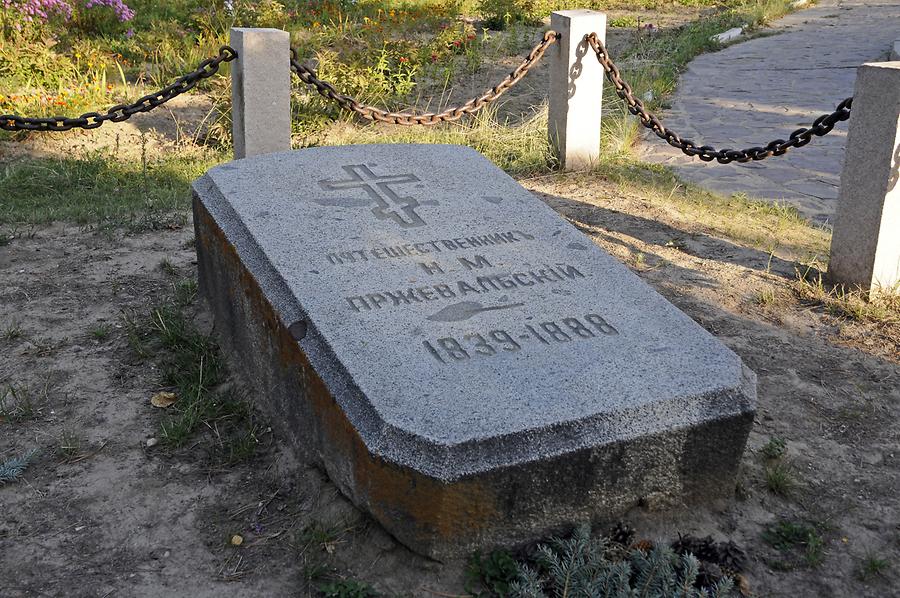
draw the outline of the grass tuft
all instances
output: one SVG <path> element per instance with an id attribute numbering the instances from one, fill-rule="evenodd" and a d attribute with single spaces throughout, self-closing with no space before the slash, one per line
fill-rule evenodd
<path id="1" fill-rule="evenodd" d="M 18 321 L 12 321 L 6 324 L 2 332 L 2 339 L 9 341 L 13 341 L 22 338 L 23 332 L 21 325 Z"/>
<path id="2" fill-rule="evenodd" d="M 763 540 L 779 551 L 790 556 L 799 556 L 802 562 L 811 567 L 817 567 L 823 560 L 825 543 L 818 526 L 804 521 L 795 521 L 782 519 L 767 528 L 762 535 Z M 782 569 L 792 569 L 798 564 L 795 560 L 777 562 Z"/>
<path id="3" fill-rule="evenodd" d="M 782 458 L 785 454 L 787 449 L 787 443 L 784 439 L 777 436 L 771 436 L 767 444 L 762 447 L 761 452 L 764 457 L 769 460 L 774 460 Z"/>
<path id="4" fill-rule="evenodd" d="M 171 448 L 182 447 L 202 430 L 207 430 L 208 444 L 216 459 L 229 464 L 247 460 L 253 456 L 259 444 L 260 426 L 256 423 L 253 411 L 243 396 L 233 389 L 222 389 L 227 373 L 224 357 L 211 335 L 200 332 L 185 311 L 196 295 L 195 282 L 181 281 L 174 284 L 175 295 L 171 301 L 153 308 L 147 318 L 139 319 L 127 314 L 124 318 L 127 339 L 133 351 L 142 360 L 153 359 L 160 372 L 160 384 L 175 391 L 178 398 L 160 424 L 160 438 Z"/>
<path id="5" fill-rule="evenodd" d="M 860 288 L 850 289 L 843 285 L 831 285 L 826 282 L 823 273 L 812 266 L 808 266 L 802 273 L 798 271 L 798 277 L 795 287 L 795 291 L 801 300 L 821 305 L 832 315 L 864 322 L 872 322 L 894 326 L 900 326 L 900 288 L 882 290 L 876 293 L 870 293 Z M 897 339 L 900 343 L 900 329 L 897 329 Z"/>
<path id="6" fill-rule="evenodd" d="M 380 595 L 369 584 L 355 580 L 349 579 L 344 579 L 323 584 L 319 586 L 319 590 L 325 598 L 375 598 Z"/>
<path id="7" fill-rule="evenodd" d="M 108 323 L 102 322 L 98 322 L 89 329 L 89 333 L 92 338 L 97 341 L 100 342 L 107 340 L 110 336 L 112 332 L 112 327 Z"/>
<path id="8" fill-rule="evenodd" d="M 29 387 L 25 385 L 9 385 L 0 390 L 0 422 L 19 423 L 29 420 L 40 414 L 41 408 L 41 402 L 34 395 Z"/>
<path id="9" fill-rule="evenodd" d="M 885 573 L 890 569 L 890 560 L 882 558 L 870 553 L 863 560 L 860 564 L 858 572 L 858 576 L 861 580 L 866 581 L 876 577 L 885 577 Z"/>
<path id="10" fill-rule="evenodd" d="M 780 497 L 787 497 L 794 491 L 797 486 L 797 482 L 793 466 L 788 461 L 779 460 L 765 466 L 765 479 L 767 488 L 774 494 Z"/>

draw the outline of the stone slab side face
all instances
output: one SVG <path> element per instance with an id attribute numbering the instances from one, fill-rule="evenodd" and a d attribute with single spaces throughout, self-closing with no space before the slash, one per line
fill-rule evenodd
<path id="1" fill-rule="evenodd" d="M 276 29 L 258 28 L 231 28 L 230 43 L 239 56 L 231 65 L 234 156 L 238 158 L 290 150 L 291 145 L 290 90 L 290 38 L 288 32 Z"/>
<path id="2" fill-rule="evenodd" d="M 828 274 L 832 282 L 881 290 L 900 290 L 900 177 L 900 68 L 900 61 L 862 65 L 858 70 L 837 210 L 835 219 Z"/>
<path id="3" fill-rule="evenodd" d="M 241 160 L 214 168 L 193 185 L 201 291 L 212 307 L 225 348 L 253 387 L 273 426 L 309 460 L 322 464 L 342 491 L 408 547 L 436 558 L 465 553 L 475 548 L 529 541 L 548 531 L 592 517 L 614 517 L 642 501 L 666 504 L 729 496 L 755 410 L 755 377 L 736 355 L 473 149 L 450 146 L 381 145 L 308 149 Z"/>
<path id="4" fill-rule="evenodd" d="M 551 28 L 560 35 L 558 42 L 548 50 L 546 57 L 550 62 L 550 78 L 548 132 L 551 144 L 562 168 L 566 170 L 576 170 L 589 168 L 599 159 L 601 127 L 601 110 L 604 76 L 604 72 L 584 36 L 596 32 L 605 45 L 606 35 L 606 14 L 588 10 L 554 11 L 551 15 Z"/>

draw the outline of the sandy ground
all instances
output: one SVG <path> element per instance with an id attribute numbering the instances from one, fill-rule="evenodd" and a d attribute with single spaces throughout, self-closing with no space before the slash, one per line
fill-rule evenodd
<path id="1" fill-rule="evenodd" d="M 303 573 L 310 563 L 324 562 L 343 575 L 369 582 L 388 595 L 462 594 L 463 563 L 432 563 L 410 553 L 349 504 L 320 473 L 297 464 L 271 431 L 261 435 L 258 455 L 249 462 L 225 468 L 213 462 L 203 451 L 205 431 L 189 449 L 171 452 L 161 446 L 147 448 L 146 440 L 157 436 L 162 415 L 148 400 L 159 388 L 158 372 L 135 357 L 124 336 L 123 313 L 146 314 L 151 305 L 171 296 L 174 280 L 196 276 L 191 229 L 114 237 L 63 225 L 40 229 L 0 249 L 0 328 L 21 327 L 21 337 L 0 339 L 0 387 L 27 388 L 33 397 L 37 416 L 21 423 L 1 422 L 0 459 L 38 447 L 42 452 L 22 481 L 0 488 L 0 570 L 5 596 L 144 596 L 185 595 L 298 596 L 311 592 Z M 729 346 L 759 375 L 759 411 L 734 500 L 672 512 L 633 511 L 628 517 L 645 537 L 673 538 L 679 531 L 733 539 L 748 549 L 753 562 L 747 576 L 757 596 L 900 596 L 892 581 L 900 553 L 900 445 L 900 354 L 873 326 L 840 321 L 791 299 L 792 265 L 777 258 L 767 273 L 768 255 L 685 227 L 604 183 L 588 185 L 576 178 L 525 181 L 533 190 Z M 763 529 L 780 517 L 817 522 L 824 532 L 824 562 L 816 568 L 801 563 L 783 572 L 786 557 L 760 540 Z M 760 448 L 774 435 L 785 439 L 797 489 L 784 499 L 766 489 Z M 872 555 L 888 560 L 892 569 L 865 582 L 856 575 L 862 559 Z M 336 530 L 332 539 L 310 546 L 303 530 L 314 523 Z M 754 299 L 762 288 L 786 298 L 776 308 L 759 306 Z M 206 331 L 212 326 L 202 305 L 195 308 L 197 323 Z M 96 340 L 90 332 L 104 322 L 112 331 L 108 339 Z M 78 449 L 73 456 L 59 451 L 75 437 Z M 234 532 L 247 538 L 240 548 L 228 544 Z M 176 274 L 159 266 L 165 258 Z"/>
<path id="2" fill-rule="evenodd" d="M 146 445 L 158 436 L 163 414 L 149 400 L 160 389 L 159 373 L 130 350 L 123 321 L 127 313 L 145 317 L 151 306 L 172 296 L 175 281 L 197 277 L 191 227 L 136 235 L 56 225 L 26 232 L 0 248 L 0 393 L 11 387 L 32 397 L 34 416 L 22 422 L 0 421 L 0 462 L 35 447 L 42 451 L 21 480 L 0 489 L 0 597 L 317 596 L 308 574 L 324 565 L 334 576 L 363 580 L 390 596 L 463 596 L 464 562 L 433 563 L 411 553 L 341 497 L 322 473 L 298 463 L 274 433 L 264 428 L 254 459 L 226 467 L 213 460 L 206 449 L 215 439 L 215 430 L 205 430 L 183 450 Z M 661 513 L 637 508 L 627 516 L 642 537 L 673 539 L 679 531 L 736 540 L 751 556 L 748 577 L 752 595 L 800 598 L 900 596 L 900 495 L 900 348 L 884 325 L 841 320 L 795 298 L 793 256 L 775 256 L 716 236 L 607 182 L 575 175 L 522 182 L 740 355 L 759 376 L 759 408 L 734 499 Z M 823 562 L 813 567 L 798 552 L 780 552 L 761 539 L 765 528 L 780 519 L 815 523 L 823 537 Z M 787 463 L 797 487 L 784 498 L 767 489 L 762 448 L 773 435 L 787 440 Z M 107 143 L 129 144 L 153 128 L 162 144 L 173 143 L 180 133 L 163 117 L 122 128 L 100 128 Z M 67 153 L 75 142 L 94 148 L 98 139 L 70 137 L 63 141 L 17 147 L 21 155 Z M 886 560 L 889 569 L 863 579 L 859 567 L 869 556 Z M 179 110 L 196 110 L 196 116 L 169 121 L 198 121 L 209 108 L 201 99 L 189 98 Z M 210 332 L 214 326 L 202 304 L 190 309 L 200 329 Z M 763 306 L 756 299 L 764 289 L 778 299 Z M 103 324 L 111 333 L 101 341 L 92 332 Z M 232 534 L 244 536 L 241 547 L 229 544 Z M 243 389 L 252 402 L 254 388 Z"/>

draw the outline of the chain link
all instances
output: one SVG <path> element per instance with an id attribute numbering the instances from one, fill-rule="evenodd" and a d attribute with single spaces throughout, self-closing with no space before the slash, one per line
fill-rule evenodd
<path id="1" fill-rule="evenodd" d="M 0 115 L 0 129 L 8 131 L 67 131 L 74 128 L 91 129 L 99 127 L 106 121 L 121 122 L 140 112 L 147 112 L 192 89 L 202 80 L 214 76 L 223 62 L 229 62 L 238 57 L 236 51 L 228 46 L 222 46 L 217 56 L 209 58 L 200 63 L 195 70 L 176 79 L 173 83 L 154 93 L 143 96 L 131 104 L 118 104 L 108 109 L 105 113 L 91 112 L 72 118 L 59 116 L 43 118 L 31 118 L 14 115 Z"/>
<path id="2" fill-rule="evenodd" d="M 548 48 L 558 40 L 558 34 L 550 29 L 521 63 L 501 82 L 480 96 L 471 99 L 459 106 L 447 109 L 439 113 L 414 114 L 403 112 L 389 112 L 373 106 L 362 104 L 352 97 L 342 94 L 329 82 L 319 79 L 314 70 L 300 63 L 297 59 L 296 51 L 292 50 L 291 67 L 303 82 L 316 88 L 319 94 L 335 102 L 343 109 L 354 112 L 366 119 L 397 125 L 433 125 L 443 122 L 454 122 L 466 115 L 474 114 L 503 95 L 508 90 L 524 78 L 531 68 L 541 59 Z"/>
<path id="3" fill-rule="evenodd" d="M 630 113 L 638 117 L 642 125 L 651 130 L 670 145 L 681 150 L 685 155 L 698 157 L 703 161 L 709 162 L 715 160 L 719 163 L 726 164 L 735 161 L 743 163 L 752 160 L 758 161 L 773 156 L 781 156 L 792 148 L 801 147 L 809 143 L 814 136 L 823 136 L 830 132 L 837 123 L 849 119 L 853 97 L 847 98 L 838 104 L 834 112 L 819 116 L 810 127 L 797 129 L 790 134 L 788 140 L 780 139 L 773 140 L 763 147 L 757 146 L 741 150 L 727 149 L 718 150 L 711 146 L 698 146 L 691 140 L 683 139 L 676 133 L 666 128 L 658 117 L 646 110 L 641 100 L 634 97 L 632 88 L 621 76 L 619 69 L 609 56 L 607 49 L 595 32 L 584 37 L 595 53 L 609 80 L 614 86 L 617 95 L 625 102 Z"/>
<path id="4" fill-rule="evenodd" d="M 765 145 L 738 150 L 699 146 L 665 127 L 657 116 L 648 111 L 641 100 L 635 97 L 631 86 L 623 79 L 617 66 L 609 56 L 607 49 L 595 32 L 585 37 L 619 97 L 625 102 L 630 113 L 638 117 L 643 125 L 669 144 L 689 156 L 695 156 L 706 162 L 715 160 L 719 163 L 744 162 L 782 155 L 792 148 L 805 146 L 815 137 L 827 135 L 836 124 L 849 118 L 853 97 L 843 100 L 832 113 L 819 116 L 811 126 L 794 130 L 787 140 L 777 139 Z M 461 105 L 436 113 L 417 114 L 402 112 L 391 112 L 360 103 L 352 97 L 342 94 L 329 82 L 319 79 L 314 70 L 299 63 L 295 50 L 291 51 L 291 68 L 303 82 L 314 87 L 323 96 L 335 102 L 342 108 L 356 113 L 366 119 L 398 125 L 433 125 L 443 122 L 452 122 L 478 111 L 496 100 L 525 77 L 543 56 L 547 49 L 558 40 L 558 34 L 550 29 L 517 67 L 501 82 L 480 96 L 471 99 Z M 235 49 L 222 45 L 217 56 L 206 59 L 193 71 L 177 79 L 171 84 L 130 104 L 119 104 L 108 109 L 105 113 L 91 112 L 72 118 L 67 117 L 29 118 L 16 115 L 0 115 L 0 129 L 8 131 L 67 131 L 74 128 L 95 129 L 107 121 L 121 122 L 140 112 L 147 112 L 192 89 L 201 81 L 216 74 L 220 65 L 238 58 Z"/>

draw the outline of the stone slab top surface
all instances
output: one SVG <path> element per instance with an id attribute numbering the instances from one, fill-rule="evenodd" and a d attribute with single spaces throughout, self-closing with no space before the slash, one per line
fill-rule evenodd
<path id="1" fill-rule="evenodd" d="M 742 414 L 755 409 L 755 377 L 729 349 L 479 153 L 465 147 L 429 145 L 364 145 L 316 148 L 252 157 L 215 167 L 194 184 L 196 197 L 216 220 L 369 449 L 377 455 L 444 479 Z"/>

